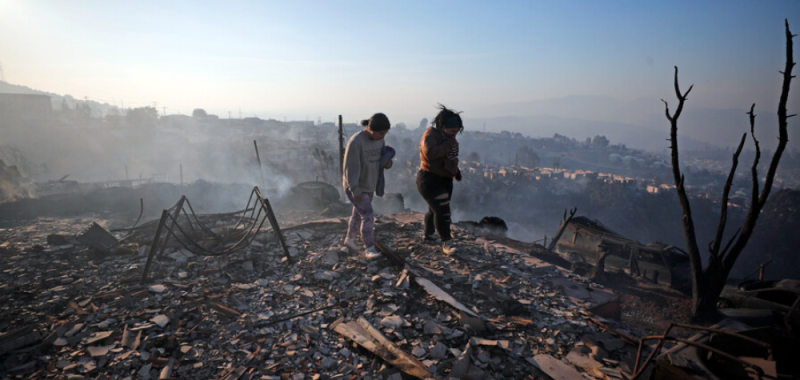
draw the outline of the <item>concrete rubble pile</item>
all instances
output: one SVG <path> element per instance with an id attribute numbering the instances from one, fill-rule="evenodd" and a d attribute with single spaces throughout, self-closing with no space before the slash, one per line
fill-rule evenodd
<path id="1" fill-rule="evenodd" d="M 420 242 L 421 213 L 402 213 L 377 217 L 376 241 L 408 262 L 404 267 L 385 257 L 371 262 L 340 247 L 347 219 L 324 219 L 297 223 L 296 219 L 278 215 L 290 253 L 298 261 L 290 266 L 271 230 L 262 231 L 246 250 L 226 256 L 198 256 L 173 243 L 151 269 L 148 283 L 139 284 L 154 223 L 111 236 L 107 231 L 123 222 L 88 218 L 44 218 L 0 230 L 0 378 L 105 379 L 356 379 L 448 378 L 469 379 L 557 379 L 583 376 L 599 379 L 622 379 L 633 370 L 636 351 L 630 336 L 609 321 L 590 312 L 615 301 L 615 296 L 600 286 L 509 245 L 453 227 L 460 251 L 449 257 L 438 247 Z M 237 223 L 235 216 L 218 215 L 211 225 L 222 230 Z M 120 240 L 111 246 L 108 238 Z"/>

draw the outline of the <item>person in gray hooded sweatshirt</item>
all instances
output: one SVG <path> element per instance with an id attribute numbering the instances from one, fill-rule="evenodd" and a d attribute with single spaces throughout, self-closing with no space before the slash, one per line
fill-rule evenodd
<path id="1" fill-rule="evenodd" d="M 374 213 L 372 205 L 372 200 L 377 188 L 382 169 L 391 167 L 391 160 L 387 161 L 385 165 L 381 166 L 381 160 L 385 145 L 384 139 L 390 128 L 389 120 L 384 113 L 376 113 L 367 121 L 362 121 L 365 129 L 353 135 L 349 140 L 346 146 L 343 173 L 343 187 L 347 197 L 353 205 L 353 210 L 350 218 L 344 245 L 356 251 L 361 250 L 356 241 L 356 233 L 360 230 L 365 249 L 364 254 L 369 260 L 381 257 L 374 244 Z"/>

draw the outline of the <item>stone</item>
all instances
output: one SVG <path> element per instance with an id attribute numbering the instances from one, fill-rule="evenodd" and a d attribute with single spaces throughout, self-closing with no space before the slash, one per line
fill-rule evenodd
<path id="1" fill-rule="evenodd" d="M 163 328 L 170 322 L 170 320 L 166 315 L 160 314 L 150 319 L 150 321 L 156 324 L 160 327 Z"/>

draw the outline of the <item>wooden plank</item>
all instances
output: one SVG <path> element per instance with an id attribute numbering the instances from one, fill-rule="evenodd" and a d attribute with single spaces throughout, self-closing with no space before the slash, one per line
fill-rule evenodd
<path id="1" fill-rule="evenodd" d="M 355 321 L 338 324 L 334 330 L 370 351 L 379 356 L 405 373 L 421 379 L 435 378 L 434 374 L 424 365 L 413 357 L 412 355 L 404 351 L 389 340 L 377 329 L 362 317 Z"/>
<path id="2" fill-rule="evenodd" d="M 549 376 L 554 380 L 570 380 L 583 378 L 583 376 L 573 367 L 550 355 L 544 354 L 540 354 L 533 357 L 531 363 Z"/>

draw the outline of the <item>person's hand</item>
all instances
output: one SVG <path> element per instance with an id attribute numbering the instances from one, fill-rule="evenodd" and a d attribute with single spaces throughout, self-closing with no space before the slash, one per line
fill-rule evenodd
<path id="1" fill-rule="evenodd" d="M 354 201 L 359 202 L 361 202 L 363 199 L 363 195 L 361 194 L 359 194 L 354 196 Z"/>
<path id="2" fill-rule="evenodd" d="M 460 170 L 459 170 L 455 176 L 455 178 L 457 181 L 461 181 L 462 180 L 462 176 Z"/>

